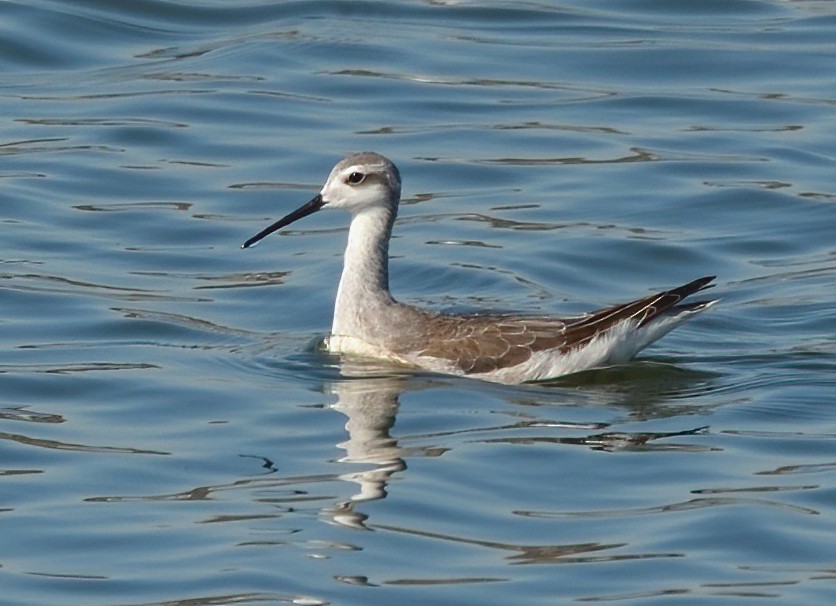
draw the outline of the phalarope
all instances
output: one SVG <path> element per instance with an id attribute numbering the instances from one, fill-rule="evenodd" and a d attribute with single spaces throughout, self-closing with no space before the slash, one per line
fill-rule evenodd
<path id="1" fill-rule="evenodd" d="M 389 291 L 388 270 L 389 242 L 401 194 L 401 177 L 393 162 L 372 151 L 348 156 L 334 166 L 323 188 L 313 199 L 247 240 L 241 248 L 248 248 L 268 235 L 320 209 L 345 209 L 352 214 L 342 274 L 337 292 L 332 330 L 325 342 L 330 353 L 362 355 L 441 373 L 461 375 L 502 383 L 541 381 L 583 370 L 627 362 L 643 349 L 689 318 L 713 305 L 714 299 L 679 304 L 686 297 L 709 287 L 714 276 L 704 277 L 679 287 L 633 301 L 568 318 L 541 315 L 477 314 L 450 315 L 426 310 L 397 302 Z"/>

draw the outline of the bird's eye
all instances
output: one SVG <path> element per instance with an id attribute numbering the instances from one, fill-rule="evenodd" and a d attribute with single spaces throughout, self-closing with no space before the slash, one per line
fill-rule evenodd
<path id="1" fill-rule="evenodd" d="M 354 185 L 362 183 L 365 178 L 366 174 L 359 172 L 352 172 L 347 179 L 347 183 Z"/>

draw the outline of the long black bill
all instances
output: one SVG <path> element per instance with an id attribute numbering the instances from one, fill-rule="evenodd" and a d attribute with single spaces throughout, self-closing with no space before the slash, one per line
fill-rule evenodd
<path id="1" fill-rule="evenodd" d="M 272 233 L 292 223 L 321 209 L 325 204 L 320 193 L 302 206 L 261 231 L 242 244 L 242 248 L 246 249 L 256 244 L 261 240 Z"/>

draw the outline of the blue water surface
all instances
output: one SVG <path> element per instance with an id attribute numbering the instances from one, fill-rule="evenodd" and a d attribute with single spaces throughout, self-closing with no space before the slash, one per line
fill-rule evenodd
<path id="1" fill-rule="evenodd" d="M 836 80 L 836 3 L 810 0 L 488 2 L 436 1 L 11 0 L 0 4 L 0 220 L 0 602 L 5 605 L 415 604 L 823 604 L 836 602 L 836 247 Z M 404 195 L 392 245 L 391 287 L 400 300 L 437 309 L 576 313 L 716 274 L 720 304 L 657 343 L 631 364 L 521 387 L 376 368 L 347 370 L 314 347 L 330 325 L 348 218 L 322 212 L 244 252 L 239 243 L 312 196 L 342 154 L 371 148 L 394 159 L 404 179 Z"/>

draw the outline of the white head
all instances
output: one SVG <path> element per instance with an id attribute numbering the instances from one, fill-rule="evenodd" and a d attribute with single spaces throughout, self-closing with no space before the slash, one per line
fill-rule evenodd
<path id="1" fill-rule="evenodd" d="M 324 208 L 343 208 L 354 214 L 366 208 L 374 206 L 397 206 L 400 197 L 401 181 L 398 169 L 391 161 L 379 154 L 372 152 L 364 152 L 346 157 L 333 168 L 326 183 L 320 193 L 324 202 Z"/>
<path id="2" fill-rule="evenodd" d="M 245 242 L 242 247 L 250 247 L 268 235 L 295 221 L 324 208 L 337 208 L 344 209 L 355 215 L 367 209 L 378 208 L 388 211 L 393 221 L 400 198 L 401 181 L 398 169 L 392 162 L 383 156 L 374 152 L 364 152 L 348 156 L 335 165 L 320 193 L 307 203 L 263 230 Z"/>

